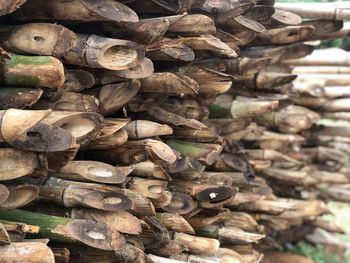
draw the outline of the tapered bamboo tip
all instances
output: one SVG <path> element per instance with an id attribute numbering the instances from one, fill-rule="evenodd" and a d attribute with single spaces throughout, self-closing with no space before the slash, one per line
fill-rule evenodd
<path id="1" fill-rule="evenodd" d="M 91 192 L 83 196 L 82 202 L 85 206 L 89 207 L 106 211 L 114 212 L 123 211 L 131 208 L 132 206 L 132 201 L 124 194 L 116 192 L 107 192 L 95 191 L 91 191 Z"/>
<path id="2" fill-rule="evenodd" d="M 272 59 L 267 57 L 265 58 L 249 58 L 245 57 L 241 59 L 239 63 L 239 73 L 242 75 L 249 75 L 258 72 L 266 67 L 270 64 L 271 60 Z"/>
<path id="3" fill-rule="evenodd" d="M 185 156 L 191 157 L 204 162 L 209 165 L 212 165 L 219 156 L 223 148 L 221 145 L 217 144 L 195 143 L 186 141 L 174 140 L 168 140 L 167 143 L 171 148 L 181 153 Z"/>
<path id="4" fill-rule="evenodd" d="M 64 90 L 66 91 L 73 92 L 77 92 L 81 91 L 85 89 L 88 89 L 95 85 L 96 80 L 95 79 L 94 75 L 89 72 L 85 70 L 77 69 L 78 70 L 69 69 L 65 69 L 65 77 Z"/>
<path id="5" fill-rule="evenodd" d="M 96 0 L 80 0 L 80 1 L 84 6 L 97 15 L 106 20 L 109 20 L 117 22 L 132 22 L 134 23 L 139 21 L 138 16 L 132 9 L 125 5 L 119 2 L 112 0 L 94 1 Z"/>
<path id="6" fill-rule="evenodd" d="M 89 246 L 104 250 L 119 250 L 125 248 L 126 242 L 122 235 L 118 232 L 110 228 L 105 224 L 103 223 L 80 219 L 73 219 L 68 222 L 65 226 L 65 231 L 69 233 L 71 237 Z"/>
<path id="7" fill-rule="evenodd" d="M 190 212 L 196 208 L 196 206 L 192 198 L 188 195 L 183 193 L 177 192 L 172 192 L 172 199 L 170 204 L 164 207 L 162 207 L 162 209 L 170 213 L 186 214 Z"/>
<path id="8" fill-rule="evenodd" d="M 1 184 L 0 185 L 0 206 L 8 199 L 9 195 L 9 191 L 7 187 Z"/>
<path id="9" fill-rule="evenodd" d="M 9 188 L 9 197 L 0 206 L 4 208 L 13 209 L 21 207 L 26 205 L 33 201 L 34 199 L 38 197 L 39 192 L 39 188 L 33 185 L 17 185 L 17 186 Z"/>
<path id="10" fill-rule="evenodd" d="M 279 104 L 279 101 L 269 101 L 249 100 L 251 99 L 246 100 L 242 99 L 243 100 L 234 100 L 231 106 L 231 114 L 232 118 L 237 119 L 262 115 L 265 113 L 271 112 L 277 108 Z"/>
<path id="11" fill-rule="evenodd" d="M 194 4 L 193 8 L 196 9 L 200 9 L 200 10 L 210 14 L 217 14 L 226 13 L 230 11 L 235 8 L 237 8 L 241 5 L 247 4 L 253 2 L 249 0 L 240 1 L 238 4 L 238 2 L 230 1 L 221 1 L 211 0 L 207 0 L 205 1 L 199 1 L 195 3 Z"/>
<path id="12" fill-rule="evenodd" d="M 288 26 L 290 27 L 286 27 L 279 31 L 280 30 L 269 30 L 269 32 L 271 32 L 270 38 L 271 43 L 276 44 L 285 44 L 299 42 L 306 40 L 308 37 L 312 35 L 314 31 L 314 27 L 312 26 Z"/>
<path id="13" fill-rule="evenodd" d="M 0 246 L 0 253 L 2 262 L 16 262 L 37 263 L 55 263 L 55 259 L 54 255 L 52 251 L 46 244 L 39 242 L 14 242 L 9 245 L 5 246 Z"/>
<path id="14" fill-rule="evenodd" d="M 177 159 L 175 154 L 173 150 L 166 144 L 161 141 L 150 139 L 146 139 L 148 140 L 145 140 L 146 151 L 149 157 L 154 161 L 163 161 L 170 164 L 174 163 Z"/>
<path id="15" fill-rule="evenodd" d="M 99 110 L 102 115 L 108 115 L 114 113 L 119 110 L 123 107 L 136 95 L 139 90 L 141 86 L 140 81 L 136 80 L 132 80 L 131 82 L 118 84 L 114 84 L 103 86 L 101 90 L 98 98 L 100 103 Z"/>
<path id="16" fill-rule="evenodd" d="M 144 138 L 160 136 L 165 135 L 170 135 L 173 133 L 173 129 L 170 126 L 150 121 L 144 120 L 136 120 L 129 123 L 124 127 L 128 133 L 128 137 L 131 139 L 140 139 Z"/>
<path id="17" fill-rule="evenodd" d="M 10 180 L 19 178 L 31 174 L 40 166 L 40 162 L 39 158 L 36 154 L 29 152 L 15 149 L 11 148 L 2 148 L 0 151 L 0 181 L 5 180 Z"/>
<path id="18" fill-rule="evenodd" d="M 101 222 L 107 224 L 110 228 L 126 234 L 137 235 L 141 233 L 142 231 L 140 220 L 128 212 L 124 211 L 116 212 L 111 212 L 99 210 L 82 208 L 73 208 L 71 214 L 71 218 L 78 219 L 92 220 L 97 222 Z"/>
<path id="19" fill-rule="evenodd" d="M 30 106 L 34 104 L 40 99 L 43 94 L 43 90 L 34 88 L 18 88 L 13 87 L 9 88 L 1 88 L 0 91 L 0 110 L 4 110 L 12 108 L 22 109 Z"/>
<path id="20" fill-rule="evenodd" d="M 174 235 L 174 239 L 180 243 L 187 247 L 188 251 L 192 253 L 206 255 L 210 255 L 214 256 L 219 248 L 220 244 L 218 240 L 210 238 L 199 237 L 190 235 L 183 233 L 175 233 Z"/>
<path id="21" fill-rule="evenodd" d="M 116 167 L 105 163 L 94 161 L 70 161 L 67 165 L 63 167 L 56 173 L 55 173 L 57 177 L 69 180 L 85 181 L 89 181 L 102 183 L 115 184 L 121 183 L 125 180 L 126 176 L 130 174 L 133 169 L 130 166 L 126 167 Z"/>
<path id="22" fill-rule="evenodd" d="M 276 21 L 281 24 L 288 25 L 297 25 L 302 23 L 302 18 L 298 15 L 287 11 L 276 9 L 275 10 L 275 11 L 273 15 L 272 14 L 272 19 Z"/>
<path id="23" fill-rule="evenodd" d="M 299 75 L 296 75 L 285 73 L 270 72 L 266 71 L 263 71 L 259 72 L 256 78 L 256 84 L 257 88 L 270 88 L 280 86 L 291 82 L 296 79 Z"/>
<path id="24" fill-rule="evenodd" d="M 143 161 L 145 162 L 140 162 L 133 165 L 133 169 L 131 173 L 131 174 L 144 177 L 152 177 L 165 180 L 171 180 L 171 178 L 164 168 L 160 165 L 155 164 L 151 161 Z"/>
<path id="25" fill-rule="evenodd" d="M 141 91 L 146 92 L 162 93 L 177 94 L 188 94 L 193 95 L 198 93 L 199 87 L 197 82 L 191 78 L 187 76 L 179 74 L 176 74 L 168 72 L 156 72 L 150 76 L 141 80 Z"/>

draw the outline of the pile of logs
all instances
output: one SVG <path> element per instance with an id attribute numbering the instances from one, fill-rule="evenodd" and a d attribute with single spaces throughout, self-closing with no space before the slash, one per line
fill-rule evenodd
<path id="1" fill-rule="evenodd" d="M 306 5 L 275 3 L 271 0 L 55 0 L 1 0 L 0 5 L 1 87 L 0 100 L 0 262 L 50 263 L 55 262 L 161 262 L 229 262 L 252 263 L 262 261 L 265 253 L 267 263 L 294 257 L 280 252 L 286 244 L 306 238 L 310 242 L 338 245 L 330 235 L 344 232 L 341 228 L 321 218 L 328 213 L 327 200 L 350 201 L 350 170 L 347 166 L 350 152 L 350 55 L 340 50 L 316 50 L 308 41 L 348 37 L 350 30 L 343 21 L 350 18 L 349 8 L 343 3 Z"/>

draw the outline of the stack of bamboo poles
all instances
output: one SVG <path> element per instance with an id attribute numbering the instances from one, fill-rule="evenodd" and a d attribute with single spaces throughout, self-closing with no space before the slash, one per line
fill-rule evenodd
<path id="1" fill-rule="evenodd" d="M 339 51 L 315 51 L 306 41 L 346 37 L 350 32 L 344 22 L 350 15 L 342 3 L 315 7 L 279 4 L 269 0 L 180 0 L 176 1 L 150 0 L 98 0 L 0 1 L 1 88 L 0 93 L 0 262 L 209 262 L 260 262 L 266 254 L 266 262 L 292 258 L 289 254 L 273 251 L 282 249 L 285 244 L 305 238 L 311 242 L 339 245 L 328 235 L 344 231 L 320 216 L 329 212 L 325 202 L 329 200 L 350 201 L 350 170 L 346 167 L 350 150 L 350 126 L 343 123 L 335 127 L 320 118 L 349 120 L 347 67 L 347 57 Z"/>

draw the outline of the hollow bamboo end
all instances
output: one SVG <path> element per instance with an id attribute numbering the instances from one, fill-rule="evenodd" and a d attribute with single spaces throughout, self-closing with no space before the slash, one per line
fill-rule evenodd
<path id="1" fill-rule="evenodd" d="M 126 244 L 125 240 L 119 232 L 111 230 L 106 224 L 87 220 L 73 219 L 65 226 L 66 230 L 71 237 L 89 246 L 104 250 L 118 250 L 124 248 Z"/>
<path id="2" fill-rule="evenodd" d="M 10 209 L 18 208 L 26 205 L 33 201 L 34 199 L 38 197 L 39 192 L 39 188 L 35 186 L 31 185 L 18 185 L 18 186 L 11 188 L 10 189 L 9 196 L 6 201 L 1 204 L 1 207 L 5 208 Z"/>

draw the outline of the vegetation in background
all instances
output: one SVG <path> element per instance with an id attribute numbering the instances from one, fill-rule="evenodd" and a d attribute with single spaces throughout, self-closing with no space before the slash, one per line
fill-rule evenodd
<path id="1" fill-rule="evenodd" d="M 300 241 L 288 249 L 289 252 L 305 256 L 315 261 L 315 263 L 350 263 L 350 252 L 343 258 L 336 254 L 327 252 L 327 249 L 322 244 L 313 245 L 305 241 Z M 328 220 L 335 223 L 343 228 L 346 232 L 350 232 L 350 204 L 346 204 L 337 202 L 329 202 L 328 206 L 332 213 L 324 216 L 324 219 Z M 340 235 L 340 234 L 336 236 L 341 240 L 345 242 L 350 243 L 350 235 Z"/>
<path id="2" fill-rule="evenodd" d="M 319 244 L 315 246 L 311 244 L 304 241 L 300 241 L 288 250 L 290 252 L 295 253 L 301 255 L 303 255 L 312 259 L 317 263 L 350 263 L 350 254 L 345 259 L 341 259 L 338 255 L 332 254 L 328 254 L 324 246 Z M 346 231 L 350 232 L 350 204 L 345 204 L 339 205 L 339 203 L 334 203 L 332 202 L 328 204 L 330 208 L 334 213 L 336 215 L 327 215 L 325 218 L 330 221 L 335 222 L 339 225 L 343 227 Z M 350 51 L 350 38 L 345 39 L 339 39 L 326 41 L 322 41 L 320 45 L 317 46 L 317 48 L 327 48 L 336 47 L 344 49 Z M 338 0 L 279 0 L 279 2 L 291 2 L 289 3 L 298 2 L 335 2 Z M 344 235 L 339 235 L 339 238 L 345 242 L 350 242 L 350 236 Z"/>
<path id="3" fill-rule="evenodd" d="M 316 47 L 317 48 L 327 48 L 336 47 L 344 49 L 348 51 L 350 51 L 350 38 L 346 38 L 348 39 L 338 39 L 334 40 L 322 41 L 321 44 Z M 290 3 L 303 2 L 337 2 L 337 0 L 276 0 L 279 2 L 286 2 Z"/>
<path id="4" fill-rule="evenodd" d="M 313 260 L 317 263 L 350 263 L 350 256 L 345 257 L 347 258 L 341 259 L 338 255 L 334 254 L 328 254 L 324 246 L 319 244 L 315 246 L 308 243 L 304 241 L 300 241 L 292 247 L 289 251 L 290 252 L 301 255 L 305 256 Z"/>

